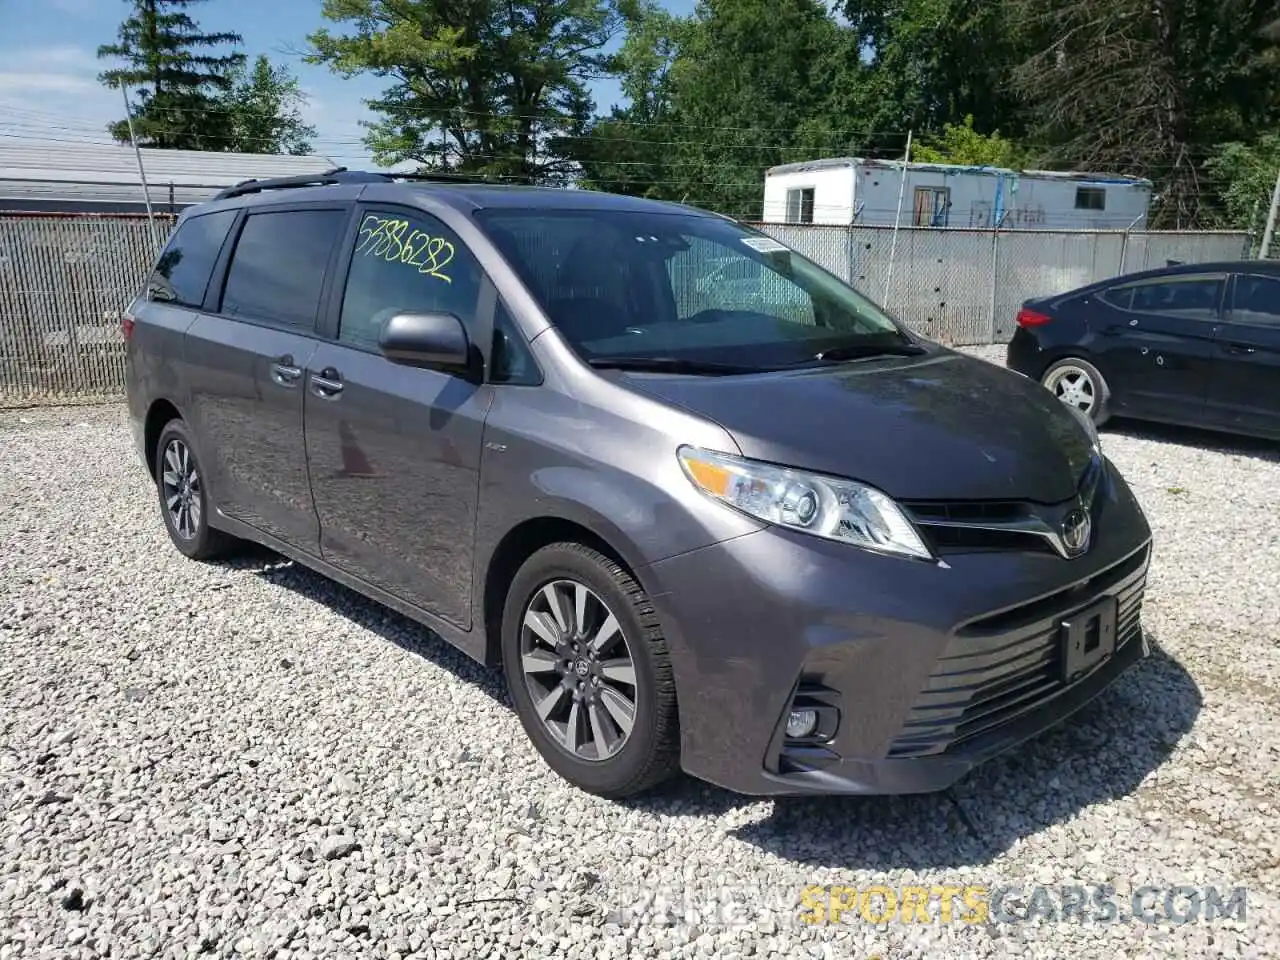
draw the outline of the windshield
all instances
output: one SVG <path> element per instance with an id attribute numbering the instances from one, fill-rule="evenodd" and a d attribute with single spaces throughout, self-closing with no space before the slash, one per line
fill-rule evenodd
<path id="1" fill-rule="evenodd" d="M 823 355 L 853 357 L 901 347 L 910 341 L 886 313 L 841 281 L 770 238 L 720 218 L 676 213 L 623 211 L 489 208 L 475 214 L 483 227 L 539 301 L 554 324 L 584 359 L 605 366 L 611 358 L 635 363 L 649 357 L 689 364 L 704 362 L 749 369 L 773 369 L 823 361 Z"/>

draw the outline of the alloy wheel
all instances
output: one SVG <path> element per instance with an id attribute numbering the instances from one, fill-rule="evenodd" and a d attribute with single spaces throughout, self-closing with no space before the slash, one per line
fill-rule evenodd
<path id="1" fill-rule="evenodd" d="M 535 711 L 556 744 L 579 760 L 604 761 L 617 754 L 628 741 L 635 723 L 637 694 L 636 666 L 618 618 L 595 592 L 579 581 L 562 579 L 543 584 L 526 604 L 520 627 L 521 670 Z"/>
<path id="2" fill-rule="evenodd" d="M 1097 390 L 1092 378 L 1088 372 L 1078 366 L 1067 364 L 1057 368 L 1046 378 L 1045 385 L 1060 401 L 1076 408 L 1087 414 L 1092 414 L 1097 402 Z"/>
<path id="3" fill-rule="evenodd" d="M 195 539 L 199 531 L 202 515 L 201 480 L 194 457 L 187 444 L 180 439 L 174 438 L 169 440 L 163 452 L 161 482 L 164 501 L 171 527 L 180 538 L 190 541 Z"/>

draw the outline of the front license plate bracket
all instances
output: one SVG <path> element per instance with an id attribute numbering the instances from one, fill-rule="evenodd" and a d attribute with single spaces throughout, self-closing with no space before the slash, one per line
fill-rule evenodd
<path id="1" fill-rule="evenodd" d="M 1115 597 L 1107 596 L 1061 621 L 1061 677 L 1064 682 L 1069 683 L 1094 669 L 1113 655 L 1116 648 L 1117 602 Z"/>

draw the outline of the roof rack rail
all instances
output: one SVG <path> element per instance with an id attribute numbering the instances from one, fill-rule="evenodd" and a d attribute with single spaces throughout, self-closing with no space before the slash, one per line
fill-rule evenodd
<path id="1" fill-rule="evenodd" d="M 512 177 L 499 177 L 476 174 L 456 173 L 446 171 L 430 172 L 402 172 L 396 171 L 385 174 L 389 179 L 430 182 L 492 183 L 497 182 L 507 182 L 520 179 Z"/>
<path id="2" fill-rule="evenodd" d="M 336 167 L 324 173 L 316 175 L 304 175 L 243 181 L 218 192 L 213 199 L 220 200 L 276 189 L 302 188 L 347 183 L 388 182 L 391 178 L 384 174 L 355 171 L 350 171 L 344 167 Z"/>
<path id="3" fill-rule="evenodd" d="M 218 191 L 213 200 L 221 200 L 276 189 L 302 188 L 337 184 L 391 182 L 398 180 L 449 183 L 480 183 L 509 182 L 518 178 L 501 178 L 472 174 L 444 172 L 407 172 L 389 171 L 383 172 L 351 171 L 344 167 L 335 167 L 321 174 L 246 180 Z"/>

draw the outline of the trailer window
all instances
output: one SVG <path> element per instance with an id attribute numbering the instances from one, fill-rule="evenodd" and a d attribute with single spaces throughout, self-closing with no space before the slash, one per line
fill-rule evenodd
<path id="1" fill-rule="evenodd" d="M 1105 198 L 1106 192 L 1104 188 L 1084 187 L 1079 187 L 1076 192 L 1075 209 L 1082 210 L 1101 211 L 1105 210 Z"/>
<path id="2" fill-rule="evenodd" d="M 786 219 L 788 223 L 797 223 L 808 224 L 814 222 L 814 187 L 791 189 L 787 191 L 787 206 Z"/>
<path id="3" fill-rule="evenodd" d="M 916 187 L 915 192 L 913 225 L 920 227 L 938 227 L 947 225 L 950 203 L 950 189 L 946 187 Z"/>

